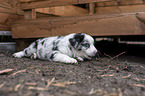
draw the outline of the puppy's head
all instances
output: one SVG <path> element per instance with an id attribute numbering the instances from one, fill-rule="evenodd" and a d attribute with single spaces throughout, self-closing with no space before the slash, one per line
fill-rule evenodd
<path id="1" fill-rule="evenodd" d="M 89 57 L 95 56 L 97 52 L 97 50 L 94 45 L 94 39 L 89 35 L 82 33 L 78 33 L 74 35 L 74 37 L 69 39 L 69 41 L 71 45 L 71 47 L 72 45 L 74 49 L 78 51 L 82 51 L 83 53 Z"/>

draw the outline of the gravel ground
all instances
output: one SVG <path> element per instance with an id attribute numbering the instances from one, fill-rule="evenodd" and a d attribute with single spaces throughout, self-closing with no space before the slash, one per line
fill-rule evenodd
<path id="1" fill-rule="evenodd" d="M 47 61 L 37 60 L 32 60 L 28 58 L 22 58 L 20 59 L 11 57 L 12 53 L 1 51 L 0 54 L 0 96 L 145 96 L 145 61 L 144 57 L 135 56 L 131 55 L 128 55 L 123 52 L 114 55 L 106 54 L 90 61 L 85 61 L 78 64 L 72 64 L 56 63 Z"/>

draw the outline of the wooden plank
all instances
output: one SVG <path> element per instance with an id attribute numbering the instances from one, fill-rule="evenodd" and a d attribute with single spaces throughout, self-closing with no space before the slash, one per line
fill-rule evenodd
<path id="1" fill-rule="evenodd" d="M 95 36 L 104 36 L 123 35 L 145 35 L 145 30 L 142 30 L 140 27 L 140 22 L 136 17 L 135 13 L 124 13 L 120 14 L 101 15 L 93 15 L 74 17 L 66 17 L 50 18 L 31 20 L 24 20 L 17 22 L 13 25 L 12 31 L 13 35 L 12 33 L 13 38 L 36 38 L 43 37 L 60 35 L 64 35 L 72 33 L 78 33 L 82 32 Z M 142 27 L 144 28 L 145 26 L 143 25 Z"/>
<path id="2" fill-rule="evenodd" d="M 78 15 L 87 14 L 89 13 L 87 9 L 81 8 L 76 6 L 70 5 L 66 5 L 68 6 L 62 6 L 54 7 L 44 8 L 40 8 L 36 9 L 36 13 L 37 12 L 48 14 L 51 14 L 59 16 L 74 16 Z"/>
<path id="3" fill-rule="evenodd" d="M 18 0 L 12 0 L 14 1 L 10 0 L 1 0 L 0 3 L 0 13 L 5 13 L 12 14 L 23 15 L 23 12 L 20 8 Z"/>
<path id="4" fill-rule="evenodd" d="M 24 10 L 29 9 L 42 8 L 49 7 L 58 6 L 62 6 L 76 4 L 80 4 L 94 2 L 98 2 L 109 1 L 111 0 L 33 0 L 31 3 L 30 1 L 27 3 L 23 3 L 21 4 L 21 8 Z"/>
<path id="5" fill-rule="evenodd" d="M 117 0 L 113 1 L 105 2 L 100 2 L 96 3 L 96 6 L 101 7 L 113 6 L 120 5 L 118 6 L 122 5 L 120 6 L 125 5 L 135 5 L 144 4 L 145 3 L 144 0 Z"/>
<path id="6" fill-rule="evenodd" d="M 136 16 L 138 19 L 144 23 L 145 23 L 145 13 L 137 13 Z"/>
<path id="7" fill-rule="evenodd" d="M 145 12 L 145 5 L 128 5 L 124 6 L 116 6 L 102 7 L 97 7 L 96 9 L 96 13 L 117 13 L 130 12 Z"/>
<path id="8" fill-rule="evenodd" d="M 144 3 L 144 0 L 120 0 L 119 3 L 121 5 L 128 5 L 135 4 L 139 4 Z"/>
<path id="9" fill-rule="evenodd" d="M 36 19 L 36 9 L 31 9 L 32 11 L 32 15 L 31 19 Z"/>
<path id="10" fill-rule="evenodd" d="M 99 2 L 95 4 L 97 5 L 95 6 L 100 7 L 113 6 L 118 5 L 118 2 L 116 1 L 110 1 L 108 2 Z"/>
<path id="11" fill-rule="evenodd" d="M 24 11 L 20 10 L 19 1 L 17 0 L 0 0 L 0 30 L 3 31 L 7 30 L 11 30 L 11 25 L 14 21 L 19 19 L 23 17 L 22 14 L 23 16 L 23 12 Z"/>
<path id="12" fill-rule="evenodd" d="M 4 13 L 0 13 L 0 30 L 4 30 L 2 31 L 7 30 L 11 30 L 11 26 L 13 23 L 14 22 L 17 20 L 21 19 L 24 17 L 22 16 L 12 14 Z"/>
<path id="13" fill-rule="evenodd" d="M 32 18 L 32 14 L 30 13 L 32 13 L 31 9 L 24 11 L 24 19 L 31 19 Z"/>
<path id="14" fill-rule="evenodd" d="M 94 14 L 95 12 L 95 3 L 93 2 L 91 3 L 89 3 L 89 14 Z"/>
<path id="15" fill-rule="evenodd" d="M 12 29 L 10 28 L 6 25 L 4 25 L 0 24 L 0 30 L 3 31 L 10 31 Z"/>
<path id="16" fill-rule="evenodd" d="M 37 0 L 21 0 L 19 1 L 24 3 L 25 2 L 26 3 L 34 1 L 39 1 Z M 43 1 L 45 0 L 41 0 Z"/>
<path id="17" fill-rule="evenodd" d="M 30 10 L 25 10 L 24 13 L 24 18 L 27 19 L 36 19 L 36 13 L 35 9 L 28 9 Z"/>
<path id="18" fill-rule="evenodd" d="M 90 1 L 93 2 L 101 2 L 108 1 L 106 0 L 80 0 L 77 2 L 85 2 L 85 3 Z M 47 1 L 45 0 L 20 0 L 21 3 L 27 3 L 40 1 Z M 64 0 L 61 2 L 66 1 Z M 71 1 L 72 0 L 70 0 L 70 1 Z M 111 0 L 108 0 L 109 1 Z M 68 0 L 68 2 L 69 2 L 69 1 Z"/>

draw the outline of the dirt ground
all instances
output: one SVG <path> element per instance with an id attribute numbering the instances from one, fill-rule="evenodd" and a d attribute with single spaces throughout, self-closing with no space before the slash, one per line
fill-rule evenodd
<path id="1" fill-rule="evenodd" d="M 0 96 L 145 96 L 145 60 L 143 56 L 139 56 L 129 55 L 123 52 L 120 52 L 112 55 L 108 54 L 100 55 L 97 60 L 96 58 L 92 59 L 94 60 L 81 62 L 78 64 L 70 64 L 56 63 L 47 61 L 37 60 L 32 60 L 28 58 L 22 58 L 20 59 L 16 58 L 12 58 L 11 53 L 2 51 L 0 53 Z M 6 71 L 7 72 L 3 72 L 2 70 Z M 9 69 L 7 70 L 4 69 Z"/>

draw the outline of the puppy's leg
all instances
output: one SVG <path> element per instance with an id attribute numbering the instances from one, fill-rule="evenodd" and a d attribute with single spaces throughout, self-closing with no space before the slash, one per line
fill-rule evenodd
<path id="1" fill-rule="evenodd" d="M 31 45 L 30 43 L 30 46 L 26 48 L 22 51 L 14 53 L 13 56 L 13 57 L 20 58 L 25 57 L 23 56 L 29 57 L 33 54 L 37 53 L 36 52 L 36 50 L 35 46 L 36 46 L 34 41 Z M 37 56 L 34 57 L 37 58 Z"/>
<path id="2" fill-rule="evenodd" d="M 65 63 L 78 63 L 76 59 L 72 58 L 67 55 L 59 53 L 56 53 L 53 57 L 53 61 L 55 61 Z"/>
<path id="3" fill-rule="evenodd" d="M 15 54 L 14 52 L 13 57 L 20 58 L 24 57 L 24 55 L 25 55 L 23 51 L 21 51 L 16 53 Z"/>
<path id="4" fill-rule="evenodd" d="M 38 58 L 37 57 L 36 53 L 32 53 L 30 57 L 30 58 L 34 60 Z"/>
<path id="5" fill-rule="evenodd" d="M 76 59 L 81 62 L 85 60 L 84 59 L 80 57 L 77 56 Z"/>

